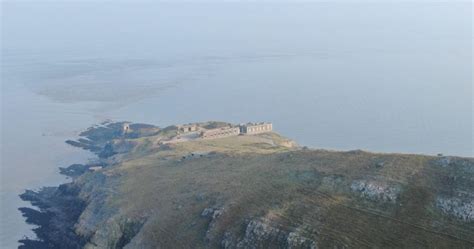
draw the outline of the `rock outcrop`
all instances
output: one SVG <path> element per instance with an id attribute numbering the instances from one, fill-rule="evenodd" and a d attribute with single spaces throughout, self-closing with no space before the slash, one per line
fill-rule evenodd
<path id="1" fill-rule="evenodd" d="M 225 233 L 224 238 L 221 243 L 222 247 L 226 249 L 245 249 L 268 248 L 293 249 L 316 249 L 317 247 L 316 243 L 312 240 L 300 235 L 297 231 L 289 232 L 283 229 L 277 227 L 268 219 L 263 218 L 259 219 L 254 219 L 249 221 L 246 227 L 245 232 L 242 238 L 237 239 L 229 232 Z"/>
<path id="2" fill-rule="evenodd" d="M 400 192 L 400 187 L 394 185 L 392 186 L 386 183 L 378 181 L 360 180 L 355 180 L 351 185 L 351 190 L 359 195 L 364 198 L 375 201 L 396 202 L 397 199 Z"/>
<path id="3" fill-rule="evenodd" d="M 60 249 L 64 248 L 81 249 L 88 239 L 75 233 L 74 227 L 86 204 L 79 196 L 80 188 L 73 184 L 64 184 L 59 187 L 50 187 L 44 188 L 37 192 L 28 190 L 20 196 L 23 200 L 31 202 L 33 206 L 36 206 L 39 210 L 28 208 L 19 208 L 28 223 L 39 226 L 33 229 L 37 236 L 37 239 L 24 239 L 19 241 L 22 245 L 19 246 L 20 249 Z"/>
<path id="4" fill-rule="evenodd" d="M 211 240 L 215 239 L 215 233 L 216 235 L 215 227 L 216 229 L 216 224 L 218 221 L 219 215 L 220 217 L 223 213 L 223 208 L 217 208 L 209 207 L 211 208 L 206 208 L 202 211 L 201 216 L 202 217 L 207 218 L 209 221 L 205 236 L 207 241 L 211 241 Z"/>
<path id="5" fill-rule="evenodd" d="M 438 197 L 436 200 L 436 206 L 445 214 L 453 216 L 466 222 L 474 222 L 474 197 L 469 198 L 465 197 L 466 198 L 452 197 Z"/>

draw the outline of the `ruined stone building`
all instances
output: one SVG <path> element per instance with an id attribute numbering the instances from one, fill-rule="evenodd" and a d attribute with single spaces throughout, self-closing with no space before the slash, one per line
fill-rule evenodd
<path id="1" fill-rule="evenodd" d="M 249 134 L 247 135 L 263 133 L 272 131 L 272 123 L 260 122 L 262 123 L 250 123 L 244 124 L 239 126 L 240 130 L 240 134 Z"/>
<path id="2" fill-rule="evenodd" d="M 199 130 L 199 126 L 196 124 L 189 124 L 185 125 L 182 125 L 178 127 L 179 132 L 184 133 L 190 132 L 194 132 Z"/>
<path id="3" fill-rule="evenodd" d="M 175 142 L 192 140 L 198 138 L 188 137 L 195 133 L 199 138 L 204 139 L 212 139 L 232 136 L 245 135 L 250 135 L 263 133 L 272 131 L 272 123 L 262 122 L 260 123 L 251 123 L 243 124 L 238 126 L 229 124 L 227 127 L 223 127 L 212 129 L 207 129 L 202 126 L 202 124 L 196 123 L 182 125 L 178 126 L 178 135 L 170 141 Z"/>
<path id="4" fill-rule="evenodd" d="M 223 137 L 236 136 L 240 134 L 240 129 L 237 127 L 224 127 L 222 128 L 218 128 L 214 129 L 206 130 L 201 133 L 201 137 L 204 139 L 220 138 Z"/>

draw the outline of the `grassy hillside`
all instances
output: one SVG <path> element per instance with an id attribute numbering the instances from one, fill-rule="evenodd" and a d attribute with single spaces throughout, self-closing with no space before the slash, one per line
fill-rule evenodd
<path id="1" fill-rule="evenodd" d="M 340 152 L 297 148 L 288 140 L 274 133 L 253 136 L 243 136 L 160 145 L 156 143 L 159 135 L 127 139 L 127 143 L 133 144 L 133 150 L 113 156 L 111 166 L 81 176 L 74 182 L 82 188 L 81 196 L 88 204 L 75 228 L 77 233 L 89 240 L 85 248 L 474 248 L 474 159 L 395 154 L 377 154 L 360 151 Z"/>

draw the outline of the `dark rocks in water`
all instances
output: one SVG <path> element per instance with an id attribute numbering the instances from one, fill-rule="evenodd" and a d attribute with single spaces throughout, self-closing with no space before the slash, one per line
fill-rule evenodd
<path id="1" fill-rule="evenodd" d="M 44 188 L 37 192 L 29 190 L 19 196 L 22 200 L 31 202 L 32 205 L 38 207 L 39 210 L 24 207 L 19 209 L 28 224 L 38 225 L 38 227 L 33 229 L 38 239 L 25 238 L 19 241 L 20 244 L 19 249 L 58 248 L 82 248 L 85 243 L 85 239 L 78 236 L 74 231 L 74 225 L 78 219 L 85 207 L 84 201 L 78 197 L 79 189 L 72 184 L 64 184 L 59 187 L 52 187 Z"/>
<path id="2" fill-rule="evenodd" d="M 61 174 L 74 178 L 83 174 L 88 171 L 90 166 L 81 164 L 73 164 L 65 168 L 64 167 L 60 167 L 59 169 Z"/>
<path id="3" fill-rule="evenodd" d="M 60 174 L 70 177 L 74 179 L 82 175 L 87 172 L 93 171 L 95 169 L 93 168 L 102 167 L 106 167 L 107 165 L 106 163 L 102 162 L 99 162 L 101 161 L 89 164 L 73 164 L 67 167 L 61 167 L 59 168 L 60 172 Z"/>
<path id="4" fill-rule="evenodd" d="M 27 238 L 22 239 L 18 241 L 21 245 L 17 248 L 20 249 L 60 249 L 49 243 L 44 241 L 35 240 L 25 237 Z"/>
<path id="5" fill-rule="evenodd" d="M 94 153 L 100 152 L 103 149 L 100 147 L 95 145 L 87 144 L 78 141 L 68 140 L 65 142 L 70 145 L 75 147 L 82 148 L 82 149 L 90 151 Z"/>
<path id="6" fill-rule="evenodd" d="M 36 192 L 31 190 L 26 190 L 22 195 L 21 193 L 20 197 L 23 201 L 27 201 L 31 203 L 32 205 L 37 207 L 40 209 L 45 209 L 49 207 L 51 203 L 44 199 L 48 196 L 52 196 L 57 189 L 57 187 L 45 187 L 40 190 L 40 191 Z"/>
<path id="7" fill-rule="evenodd" d="M 26 219 L 26 223 L 31 224 L 48 224 L 50 219 L 51 219 L 51 213 L 47 212 L 42 212 L 34 209 L 23 207 L 19 208 L 19 209 L 22 214 Z"/>

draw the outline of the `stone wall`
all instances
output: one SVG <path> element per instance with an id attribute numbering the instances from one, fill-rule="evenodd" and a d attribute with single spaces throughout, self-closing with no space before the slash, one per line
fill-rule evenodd
<path id="1" fill-rule="evenodd" d="M 220 128 L 207 130 L 202 132 L 201 137 L 204 139 L 210 139 L 219 138 L 223 137 L 236 136 L 240 134 L 240 129 L 237 127 L 228 127 L 226 128 Z"/>

